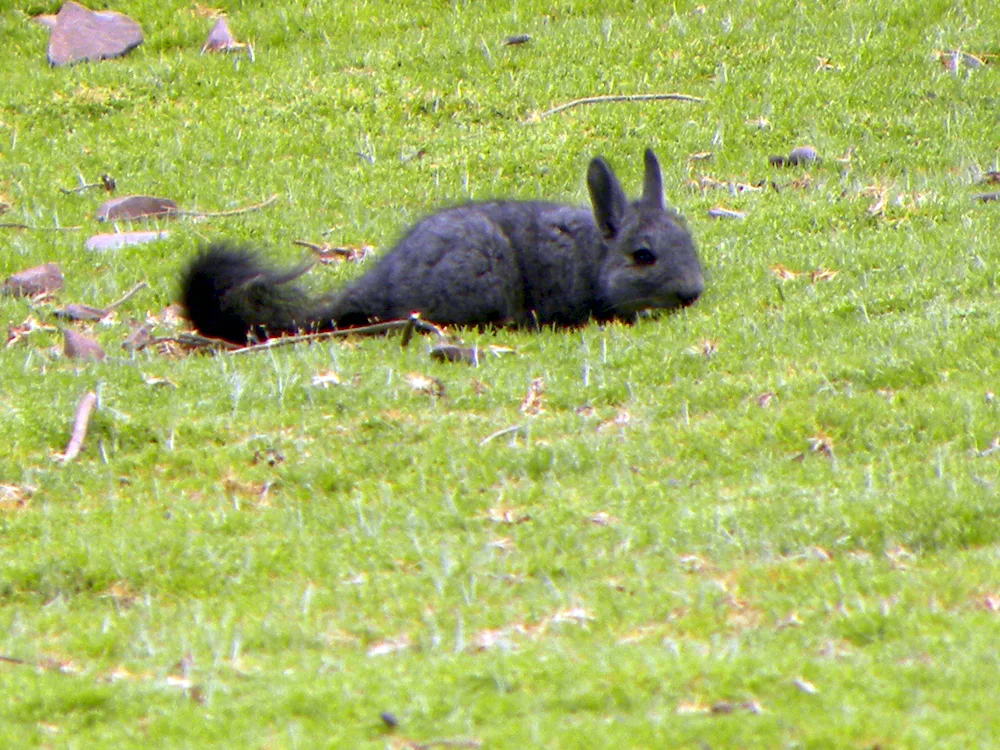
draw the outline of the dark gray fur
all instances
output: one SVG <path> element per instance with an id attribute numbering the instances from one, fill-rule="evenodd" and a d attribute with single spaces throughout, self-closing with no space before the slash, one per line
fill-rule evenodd
<path id="1" fill-rule="evenodd" d="M 495 201 L 465 204 L 440 211 L 418 222 L 373 268 L 341 292 L 315 301 L 287 282 L 291 274 L 262 266 L 252 254 L 216 244 L 191 264 L 182 282 L 182 301 L 195 327 L 204 333 L 243 343 L 249 333 L 259 338 L 301 330 L 326 330 L 402 318 L 418 310 L 424 319 L 441 324 L 474 325 L 580 325 L 589 319 L 632 319 L 641 309 L 676 308 L 693 303 L 704 290 L 701 266 L 690 235 L 679 216 L 664 205 L 660 167 L 652 150 L 646 151 L 643 196 L 630 204 L 615 174 L 601 157 L 592 160 L 586 177 L 593 209 L 532 201 Z"/>

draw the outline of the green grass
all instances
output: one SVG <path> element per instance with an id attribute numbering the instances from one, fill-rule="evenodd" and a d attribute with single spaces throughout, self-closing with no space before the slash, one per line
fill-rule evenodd
<path id="1" fill-rule="evenodd" d="M 992 2 L 710 3 L 228 2 L 224 6 L 236 37 L 254 43 L 255 59 L 198 55 L 210 23 L 187 2 L 114 2 L 143 23 L 148 42 L 123 60 L 51 70 L 45 62 L 45 32 L 26 20 L 54 3 L 6 2 L 0 21 L 6 59 L 0 101 L 0 222 L 83 227 L 69 232 L 0 230 L 0 276 L 53 260 L 67 275 L 58 303 L 108 304 L 143 279 L 151 286 L 124 305 L 111 325 L 74 325 L 100 340 L 111 356 L 98 364 L 63 359 L 58 332 L 38 330 L 0 354 L 0 482 L 30 491 L 26 506 L 5 499 L 0 515 L 0 654 L 26 663 L 1 663 L 0 744 L 5 747 L 354 747 L 476 738 L 486 747 L 979 747 L 995 744 L 1000 590 L 1000 454 L 987 451 L 998 434 L 998 205 L 972 202 L 980 172 L 996 168 L 1000 141 L 999 13 Z M 295 239 L 387 248 L 407 225 L 438 205 L 496 195 L 584 202 L 583 175 L 590 157 L 603 153 L 635 194 L 647 145 L 660 153 L 669 198 L 687 217 L 706 264 L 707 294 L 692 309 L 635 324 L 540 332 L 462 332 L 467 342 L 516 348 L 475 368 L 431 362 L 423 340 L 403 350 L 395 337 L 291 347 L 239 357 L 123 352 L 128 327 L 174 301 L 179 270 L 207 238 L 251 241 L 284 263 L 302 258 Z M 280 194 L 274 206 L 239 217 L 171 222 L 169 240 L 103 254 L 84 251 L 102 195 L 59 192 L 107 171 L 123 193 L 159 194 L 201 211 L 233 208 Z M 531 122 L 533 114 L 580 96 L 678 91 L 707 98 L 706 103 L 599 103 Z M 82 456 L 65 466 L 52 458 L 67 445 L 74 406 L 88 389 L 100 395 Z M 811 142 L 825 158 L 814 168 L 772 169 L 767 156 Z M 2 297 L 2 322 L 54 321 L 51 307 Z M 948 72 L 934 51 L 958 48 L 985 57 L 986 67 Z M 781 192 L 692 188 L 701 175 L 735 183 L 779 182 Z M 329 289 L 362 271 L 349 266 L 315 268 L 307 283 Z M 543 378 L 545 412 L 528 417 L 518 409 L 533 378 Z M 413 391 L 405 377 L 414 372 L 441 379 L 444 398 Z M 745 222 L 708 219 L 713 205 L 747 212 Z M 333 369 L 344 384 L 315 388 L 311 377 Z M 778 265 L 806 274 L 782 282 L 771 269 Z M 528 46 L 502 46 L 513 33 L 531 33 Z M 808 278 L 819 268 L 838 272 L 827 282 Z M 706 710 L 721 701 L 737 705 L 731 714 Z M 512 424 L 523 431 L 480 442 Z M 883 190 L 884 212 L 868 212 Z M 380 712 L 400 720 L 389 733 Z"/>

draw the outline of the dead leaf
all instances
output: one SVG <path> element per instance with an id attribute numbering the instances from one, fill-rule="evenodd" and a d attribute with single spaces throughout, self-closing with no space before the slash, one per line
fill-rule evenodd
<path id="1" fill-rule="evenodd" d="M 709 713 L 711 709 L 699 702 L 693 701 L 679 703 L 676 709 L 676 713 L 679 715 L 702 714 Z"/>
<path id="2" fill-rule="evenodd" d="M 587 622 L 594 620 L 594 617 L 582 607 L 576 607 L 555 613 L 551 618 L 551 623 L 561 623 L 566 622 L 577 625 L 586 625 Z"/>
<path id="3" fill-rule="evenodd" d="M 631 422 L 631 415 L 628 410 L 621 408 L 614 418 L 605 421 L 599 424 L 597 428 L 597 432 L 604 432 L 610 429 L 617 428 L 623 428 Z"/>
<path id="4" fill-rule="evenodd" d="M 806 145 L 797 147 L 791 150 L 788 157 L 788 163 L 793 166 L 802 165 L 821 161 L 819 154 L 815 147 Z"/>
<path id="5" fill-rule="evenodd" d="M 714 356 L 718 351 L 718 341 L 707 339 L 699 343 L 696 349 L 698 353 L 707 358 Z"/>
<path id="6" fill-rule="evenodd" d="M 511 525 L 524 523 L 531 520 L 531 515 L 514 508 L 490 507 L 484 514 L 487 519 L 496 523 L 509 524 Z"/>
<path id="7" fill-rule="evenodd" d="M 698 572 L 705 568 L 706 564 L 701 558 L 696 555 L 690 554 L 684 554 L 679 557 L 678 560 L 682 568 L 685 572 L 692 573 Z"/>
<path id="8" fill-rule="evenodd" d="M 883 214 L 886 204 L 887 198 L 887 194 L 885 190 L 883 190 L 876 194 L 876 199 L 867 209 L 868 216 L 875 217 Z"/>
<path id="9" fill-rule="evenodd" d="M 325 372 L 316 374 L 312 377 L 311 382 L 314 387 L 319 387 L 326 388 L 331 385 L 337 386 L 342 384 L 342 381 L 339 375 L 333 371 L 327 371 Z"/>
<path id="10" fill-rule="evenodd" d="M 404 378 L 411 388 L 419 393 L 424 393 L 437 398 L 444 396 L 445 392 L 445 386 L 439 379 L 429 377 L 416 372 L 407 374 Z"/>
<path id="11" fill-rule="evenodd" d="M 599 511 L 588 517 L 587 521 L 599 526 L 610 526 L 618 523 L 619 519 L 604 511 Z"/>
<path id="12" fill-rule="evenodd" d="M 28 485 L 21 486 L 8 484 L 0 484 L 0 510 L 6 511 L 13 510 L 22 510 L 28 507 L 30 500 L 36 489 L 35 487 Z"/>
<path id="13" fill-rule="evenodd" d="M 812 558 L 821 562 L 828 562 L 832 560 L 832 556 L 830 552 L 819 546 L 813 546 L 807 551 Z"/>
<path id="14" fill-rule="evenodd" d="M 796 279 L 801 274 L 791 270 L 781 264 L 776 264 L 770 267 L 770 271 L 778 278 L 783 281 Z"/>
<path id="15" fill-rule="evenodd" d="M 832 459 L 834 454 L 833 441 L 831 437 L 820 431 L 814 436 L 807 438 L 812 452 L 821 453 Z"/>
<path id="16" fill-rule="evenodd" d="M 477 366 L 479 362 L 479 352 L 478 347 L 463 347 L 452 344 L 442 344 L 433 347 L 430 351 L 430 357 L 435 360 L 443 362 L 459 362 Z"/>
<path id="17" fill-rule="evenodd" d="M 531 40 L 531 36 L 528 34 L 515 34 L 517 35 L 508 36 L 503 43 L 506 46 L 516 46 L 526 44 Z"/>
<path id="18" fill-rule="evenodd" d="M 152 330 L 149 325 L 142 325 L 135 328 L 127 335 L 122 344 L 122 348 L 128 351 L 137 351 L 142 349 L 149 345 L 153 341 Z"/>
<path id="19" fill-rule="evenodd" d="M 810 695 L 814 695 L 819 692 L 815 685 L 801 677 L 798 677 L 794 679 L 792 684 L 799 690 L 804 693 Z"/>
<path id="20" fill-rule="evenodd" d="M 708 210 L 708 214 L 709 218 L 718 219 L 729 219 L 744 220 L 746 217 L 746 213 L 741 211 L 733 210 L 722 207 L 713 207 Z"/>
<path id="21" fill-rule="evenodd" d="M 517 548 L 513 539 L 509 537 L 502 537 L 491 541 L 487 545 L 487 547 L 498 550 L 502 552 L 510 552 Z"/>
<path id="22" fill-rule="evenodd" d="M 812 283 L 824 282 L 825 281 L 830 281 L 838 275 L 839 271 L 822 268 L 822 267 L 810 273 L 810 279 Z"/>
<path id="23" fill-rule="evenodd" d="M 70 329 L 63 329 L 64 341 L 64 349 L 63 353 L 66 358 L 88 360 L 102 360 L 106 357 L 106 353 L 96 341 L 82 334 Z"/>
<path id="24" fill-rule="evenodd" d="M 101 681 L 113 684 L 119 682 L 133 680 L 137 678 L 137 676 L 122 666 L 118 666 L 101 678 Z"/>
<path id="25" fill-rule="evenodd" d="M 195 2 L 191 13 L 197 17 L 216 18 L 224 16 L 225 12 L 224 10 L 203 5 Z"/>
<path id="26" fill-rule="evenodd" d="M 177 388 L 177 385 L 169 379 L 163 377 L 147 375 L 143 374 L 143 379 L 144 383 L 150 386 L 168 386 L 172 388 Z"/>
<path id="27" fill-rule="evenodd" d="M 274 448 L 255 451 L 252 462 L 255 465 L 262 463 L 266 463 L 269 467 L 273 467 L 286 461 L 284 454 Z"/>
<path id="28" fill-rule="evenodd" d="M 99 321 L 109 314 L 107 310 L 82 304 L 71 303 L 64 308 L 55 311 L 55 316 L 73 321 Z"/>
<path id="29" fill-rule="evenodd" d="M 327 243 L 318 244 L 296 239 L 293 244 L 305 247 L 311 250 L 321 264 L 329 264 L 335 262 L 347 262 L 358 263 L 364 260 L 376 250 L 372 245 L 353 246 L 333 246 Z"/>
<path id="30" fill-rule="evenodd" d="M 131 607 L 134 603 L 140 599 L 140 595 L 135 592 L 125 582 L 119 581 L 110 586 L 106 593 L 101 595 L 101 598 L 108 598 L 114 600 L 115 604 L 123 608 Z"/>
<path id="31" fill-rule="evenodd" d="M 3 284 L 3 292 L 16 297 L 31 297 L 52 294 L 63 288 L 64 278 L 59 266 L 53 262 L 18 272 L 9 277 Z"/>
<path id="32" fill-rule="evenodd" d="M 194 682 L 187 677 L 171 675 L 167 675 L 164 680 L 164 684 L 170 687 L 186 690 L 190 689 L 194 686 Z"/>
<path id="33" fill-rule="evenodd" d="M 180 328 L 186 324 L 186 320 L 182 309 L 176 304 L 171 304 L 164 308 L 159 316 L 151 314 L 147 314 L 147 324 L 152 325 L 161 325 L 173 328 Z"/>
<path id="34" fill-rule="evenodd" d="M 143 33 L 140 25 L 126 15 L 112 11 L 92 11 L 70 0 L 63 4 L 55 19 L 55 24 L 51 32 L 48 49 L 48 62 L 54 66 L 66 65 L 82 61 L 95 61 L 121 56 L 143 43 Z"/>
<path id="35" fill-rule="evenodd" d="M 941 51 L 937 52 L 938 59 L 943 67 L 952 72 L 957 72 L 960 67 L 966 67 L 972 69 L 982 68 L 985 64 L 984 60 L 974 55 L 956 50 L 952 51 Z"/>
<path id="36" fill-rule="evenodd" d="M 104 202 L 98 209 L 96 216 L 97 220 L 102 222 L 139 219 L 143 218 L 176 216 L 179 211 L 178 203 L 170 199 L 141 195 L 131 195 L 118 197 Z"/>
<path id="37" fill-rule="evenodd" d="M 777 630 L 781 630 L 794 627 L 799 627 L 803 625 L 803 622 L 796 611 L 792 611 L 785 617 L 777 621 L 775 626 Z"/>
<path id="38" fill-rule="evenodd" d="M 75 412 L 71 436 L 70 440 L 64 453 L 57 456 L 57 460 L 67 463 L 77 457 L 81 451 L 86 435 L 92 411 L 97 402 L 96 392 L 90 391 L 80 401 Z"/>
<path id="39" fill-rule="evenodd" d="M 529 387 L 528 391 L 519 408 L 521 412 L 528 416 L 536 416 L 544 412 L 544 380 L 540 377 L 536 377 L 532 381 Z"/>
<path id="40" fill-rule="evenodd" d="M 762 394 L 757 397 L 757 402 L 760 407 L 765 408 L 769 407 L 772 403 L 777 397 L 775 393 L 771 392 L 767 392 Z"/>
<path id="41" fill-rule="evenodd" d="M 227 52 L 233 50 L 238 50 L 246 47 L 246 44 L 238 42 L 232 34 L 229 28 L 225 17 L 218 17 L 201 49 L 201 54 L 208 52 Z"/>
<path id="42" fill-rule="evenodd" d="M 487 629 L 480 631 L 473 636 L 470 643 L 475 651 L 486 651 L 495 648 L 500 648 L 506 651 L 514 649 L 514 643 L 511 637 L 511 630 L 505 628 L 501 629 Z"/>
<path id="43" fill-rule="evenodd" d="M 58 330 L 55 326 L 40 323 L 37 319 L 29 316 L 23 323 L 9 326 L 8 333 L 7 346 L 8 348 L 16 344 L 35 331 L 54 332 Z"/>
<path id="44" fill-rule="evenodd" d="M 884 552 L 886 556 L 890 561 L 895 569 L 900 570 L 906 570 L 908 566 L 905 564 L 916 560 L 916 555 L 903 545 L 899 545 L 894 548 Z"/>
<path id="45" fill-rule="evenodd" d="M 400 652 L 408 649 L 412 645 L 408 636 L 404 635 L 398 638 L 379 642 L 369 646 L 367 650 L 367 656 L 372 657 L 382 656 Z"/>

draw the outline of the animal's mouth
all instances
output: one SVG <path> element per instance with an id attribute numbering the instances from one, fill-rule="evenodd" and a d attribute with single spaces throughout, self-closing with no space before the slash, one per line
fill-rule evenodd
<path id="1" fill-rule="evenodd" d="M 673 292 L 666 295 L 650 296 L 631 300 L 625 305 L 616 306 L 615 312 L 621 315 L 632 315 L 640 313 L 645 310 L 674 310 L 684 308 L 694 304 L 701 295 L 701 290 L 689 292 Z"/>

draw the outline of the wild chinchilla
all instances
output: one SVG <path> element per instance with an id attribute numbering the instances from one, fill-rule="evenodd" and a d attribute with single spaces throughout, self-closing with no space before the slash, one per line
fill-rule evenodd
<path id="1" fill-rule="evenodd" d="M 679 216 L 664 205 L 661 170 L 654 152 L 646 150 L 643 196 L 630 204 L 614 173 L 601 157 L 592 159 L 586 176 L 593 210 L 537 201 L 494 201 L 470 203 L 442 210 L 421 220 L 369 271 L 342 290 L 314 300 L 291 282 L 300 272 L 273 270 L 247 250 L 214 243 L 192 262 L 183 276 L 181 298 L 188 317 L 200 333 L 238 343 L 294 332 L 330 330 L 407 317 L 416 310 L 424 319 L 441 324 L 471 325 L 572 326 L 589 320 L 631 319 L 641 310 L 678 308 L 693 303 L 704 291 L 701 267 L 691 237 Z"/>

